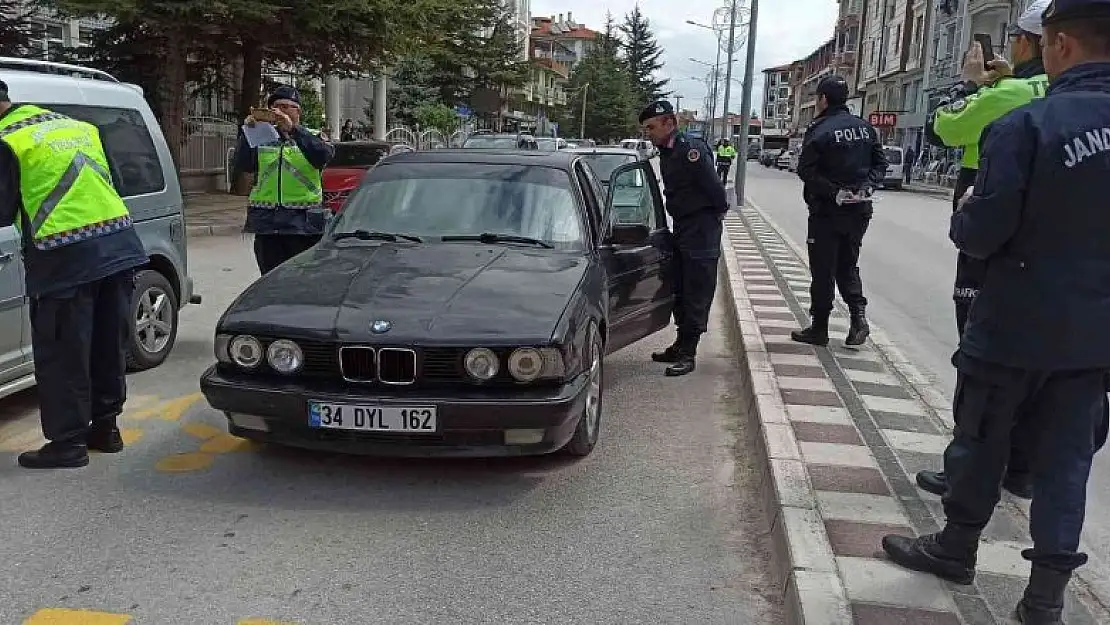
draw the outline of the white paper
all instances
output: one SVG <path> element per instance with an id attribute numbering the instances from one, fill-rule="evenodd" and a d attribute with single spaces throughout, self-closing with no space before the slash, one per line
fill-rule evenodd
<path id="1" fill-rule="evenodd" d="M 275 126 L 267 122 L 257 122 L 252 126 L 244 124 L 242 127 L 244 134 L 249 146 L 253 148 L 279 140 L 280 136 Z"/>

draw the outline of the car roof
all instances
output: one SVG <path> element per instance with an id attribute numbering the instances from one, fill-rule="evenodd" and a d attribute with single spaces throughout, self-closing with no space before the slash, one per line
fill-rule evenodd
<path id="1" fill-rule="evenodd" d="M 585 155 L 592 154 L 601 154 L 624 155 L 633 157 L 638 159 L 642 157 L 637 150 L 626 148 L 606 146 L 599 146 L 595 147 L 584 147 L 572 148 L 567 151 Z"/>
<path id="2" fill-rule="evenodd" d="M 9 95 L 14 103 L 31 102 L 42 104 L 85 105 L 103 106 L 143 110 L 147 107 L 143 95 L 143 90 L 137 85 L 122 82 L 105 72 L 80 66 L 10 57 L 0 57 L 0 78 L 9 86 Z"/>
<path id="3" fill-rule="evenodd" d="M 563 169 L 569 169 L 574 160 L 580 156 L 576 151 L 569 150 L 549 151 L 493 149 L 488 150 L 458 149 L 457 148 L 407 152 L 392 155 L 387 162 L 392 164 L 413 163 L 448 163 L 539 166 Z"/>

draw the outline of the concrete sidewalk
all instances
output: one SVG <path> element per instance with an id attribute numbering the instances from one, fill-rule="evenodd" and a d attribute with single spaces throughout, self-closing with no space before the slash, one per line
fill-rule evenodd
<path id="1" fill-rule="evenodd" d="M 239 234 L 242 233 L 246 212 L 246 197 L 222 193 L 185 195 L 185 217 L 188 238 Z"/>
<path id="2" fill-rule="evenodd" d="M 912 192 L 950 199 L 953 193 L 953 188 L 940 185 L 917 183 L 910 183 L 905 185 L 902 189 Z"/>
<path id="3" fill-rule="evenodd" d="M 809 276 L 803 254 L 795 243 L 784 239 L 758 209 L 748 204 L 740 211 L 730 211 L 725 223 L 722 296 L 733 313 L 746 376 L 741 402 L 762 434 L 766 463 L 762 489 L 771 519 L 776 578 L 789 616 L 788 623 L 812 625 L 1000 625 L 1011 623 L 1010 615 L 1023 590 L 1030 566 L 1019 554 L 1028 545 L 1028 505 L 1005 495 L 983 538 L 975 586 L 956 586 L 891 564 L 882 553 L 881 538 L 887 533 L 924 534 L 937 531 L 944 518 L 939 499 L 916 488 L 912 477 L 919 469 L 940 469 L 951 430 L 950 400 L 934 391 L 876 327 L 866 348 L 857 352 L 840 347 L 848 322 L 843 309 L 833 315 L 834 342 L 824 349 L 791 342 L 789 332 L 808 322 Z M 1092 625 L 1110 618 L 1093 598 L 1106 580 L 1078 579 L 1073 583 L 1065 621 L 1071 625 Z"/>

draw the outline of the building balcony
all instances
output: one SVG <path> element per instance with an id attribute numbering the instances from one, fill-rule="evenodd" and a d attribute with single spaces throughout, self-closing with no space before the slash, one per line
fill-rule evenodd
<path id="1" fill-rule="evenodd" d="M 968 5 L 968 11 L 969 15 L 974 15 L 994 9 L 1001 9 L 1009 11 L 1011 2 L 1008 0 L 969 0 Z"/>

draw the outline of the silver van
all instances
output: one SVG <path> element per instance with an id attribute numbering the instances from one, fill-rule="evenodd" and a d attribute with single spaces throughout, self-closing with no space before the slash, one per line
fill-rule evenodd
<path id="1" fill-rule="evenodd" d="M 167 357 L 176 341 L 179 308 L 187 303 L 200 303 L 187 272 L 186 234 L 182 195 L 176 169 L 162 132 L 139 87 L 121 82 L 105 72 L 71 65 L 6 57 L 0 57 L 0 79 L 7 83 L 12 102 L 34 104 L 94 124 L 99 130 L 116 188 L 127 204 L 150 260 L 137 274 L 132 310 L 135 327 L 128 353 L 128 366 L 133 372 L 159 366 Z M 14 227 L 0 228 L 0 398 L 34 385 L 29 309 L 24 285 L 20 237 Z"/>

